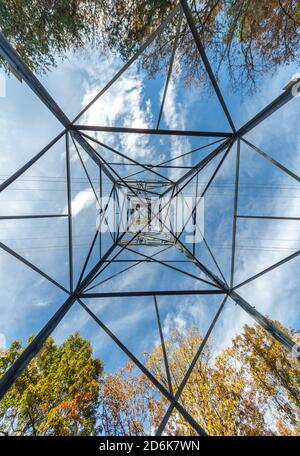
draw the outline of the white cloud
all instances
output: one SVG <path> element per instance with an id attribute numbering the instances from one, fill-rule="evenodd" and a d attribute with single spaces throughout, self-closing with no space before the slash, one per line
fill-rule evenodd
<path id="1" fill-rule="evenodd" d="M 183 106 L 179 99 L 180 94 L 178 90 L 178 84 L 171 80 L 170 81 L 167 94 L 165 101 L 163 113 L 164 119 L 168 129 L 173 129 L 184 130 L 186 127 L 187 106 Z M 173 158 L 191 149 L 189 140 L 186 137 L 172 136 L 170 140 L 171 144 L 170 154 L 170 158 Z M 190 162 L 190 157 L 186 157 L 175 160 L 177 166 L 183 165 L 188 166 Z M 176 180 L 183 172 L 179 169 L 176 168 L 171 170 L 170 177 L 172 180 Z M 161 97 L 162 99 L 162 92 Z"/>
<path id="2" fill-rule="evenodd" d="M 94 103 L 77 122 L 88 125 L 133 127 L 142 128 L 150 128 L 153 120 L 151 109 L 151 99 L 144 100 L 144 85 L 143 74 L 139 73 L 136 66 L 134 64 L 124 73 L 118 81 L 109 88 L 107 92 Z M 142 160 L 149 156 L 152 152 L 149 140 L 145 135 L 127 134 L 120 136 L 104 134 L 97 132 L 95 138 L 115 147 L 132 158 Z M 87 86 L 85 94 L 82 101 L 82 108 L 99 93 L 107 81 L 107 73 L 102 71 L 107 65 L 107 60 L 104 55 L 93 65 L 86 68 L 87 73 L 94 76 L 90 79 L 91 83 Z M 109 64 L 117 71 L 120 60 L 116 59 Z"/>
<path id="3" fill-rule="evenodd" d="M 33 306 L 38 307 L 45 307 L 52 303 L 52 299 L 49 297 L 43 297 L 45 298 L 38 299 L 33 301 Z"/>
<path id="4" fill-rule="evenodd" d="M 95 197 L 93 197 L 93 193 L 91 189 L 87 187 L 87 189 L 82 190 L 76 194 L 71 203 L 72 207 L 72 216 L 75 217 L 81 212 L 85 209 L 91 206 L 96 203 Z M 66 214 L 68 211 L 68 207 L 66 206 L 63 213 Z M 96 211 L 95 213 L 95 221 L 96 219 Z"/>

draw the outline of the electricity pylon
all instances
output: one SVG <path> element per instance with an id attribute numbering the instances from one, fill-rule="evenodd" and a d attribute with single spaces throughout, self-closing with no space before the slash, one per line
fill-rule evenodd
<path id="1" fill-rule="evenodd" d="M 41 101 L 61 123 L 62 131 L 36 155 L 0 185 L 0 192 L 4 191 L 47 153 L 61 138 L 65 138 L 65 146 L 67 162 L 66 174 L 68 191 L 68 211 L 66 215 L 68 221 L 69 287 L 65 287 L 5 244 L 1 242 L 0 248 L 67 294 L 67 299 L 50 319 L 0 380 L 0 397 L 2 398 L 43 346 L 46 340 L 77 301 L 100 327 L 135 364 L 170 403 L 168 410 L 157 430 L 158 435 L 162 434 L 173 410 L 177 410 L 199 435 L 206 435 L 207 431 L 201 427 L 180 402 L 180 396 L 229 297 L 259 324 L 289 352 L 293 352 L 294 342 L 239 294 L 238 289 L 264 275 L 299 255 L 298 251 L 237 285 L 234 281 L 237 221 L 239 217 L 238 203 L 240 154 L 241 142 L 245 143 L 283 172 L 298 182 L 300 178 L 264 151 L 247 141 L 244 136 L 279 109 L 294 98 L 295 87 L 300 79 L 293 80 L 280 95 L 238 130 L 235 126 L 210 64 L 195 24 L 192 12 L 186 0 L 181 0 L 133 56 L 101 91 L 73 120 L 69 119 L 3 35 L 0 33 L 0 53 L 12 69 L 32 90 Z M 174 20 L 182 21 L 183 16 L 188 25 L 211 84 L 230 126 L 231 131 L 210 131 L 162 130 L 159 126 L 155 129 L 82 125 L 78 123 L 83 115 L 124 73 L 167 27 Z M 183 227 L 179 233 L 163 216 L 164 206 L 170 204 L 177 197 L 183 195 L 184 189 L 208 167 L 216 157 L 222 158 L 199 197 L 203 198 L 233 147 L 236 146 L 236 177 L 235 181 L 230 281 L 226 280 L 211 251 L 218 273 L 214 272 L 196 256 L 195 251 L 187 246 L 182 240 Z M 125 190 L 131 205 L 130 214 L 126 213 L 127 230 L 117 230 L 112 244 L 91 269 L 88 265 L 96 240 L 100 235 L 98 229 L 83 266 L 78 282 L 74 284 L 71 181 L 70 158 L 70 139 L 76 147 L 80 146 L 100 170 L 100 176 L 104 175 L 112 184 L 113 192 Z M 96 149 L 97 140 L 88 136 L 87 131 L 127 134 L 209 137 L 217 139 L 217 145 L 196 164 L 175 181 L 161 174 L 162 164 L 142 164 L 104 144 L 102 146 L 148 173 L 149 178 L 143 179 L 121 177 Z M 156 298 L 161 295 L 202 295 L 223 295 L 223 300 L 210 326 L 181 383 L 175 392 L 171 380 L 170 369 L 161 328 L 160 316 Z M 123 297 L 148 296 L 154 299 L 164 358 L 167 382 L 163 383 L 155 377 L 91 310 L 84 302 L 89 298 Z M 116 291 L 92 293 L 88 291 L 107 266 L 115 261 L 122 251 L 129 250 L 133 246 L 141 246 L 145 248 L 140 265 L 145 261 L 150 261 L 191 277 L 207 287 L 186 290 Z M 201 276 L 197 276 L 146 253 L 148 248 L 175 248 L 182 253 L 185 259 L 195 265 Z M 153 196 L 164 202 L 154 213 L 149 204 Z M 100 218 L 105 220 L 107 208 L 100 207 Z M 194 218 L 198 202 L 190 210 L 189 218 Z M 169 71 L 170 76 L 175 59 L 171 59 Z M 174 45 L 175 51 L 180 37 L 178 33 Z M 165 87 L 166 94 L 170 79 L 168 75 Z M 38 213 L 25 218 L 40 218 Z M 123 208 L 118 204 L 118 212 Z"/>

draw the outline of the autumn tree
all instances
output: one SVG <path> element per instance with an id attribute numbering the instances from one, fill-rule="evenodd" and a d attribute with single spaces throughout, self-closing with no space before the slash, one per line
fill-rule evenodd
<path id="1" fill-rule="evenodd" d="M 99 359 L 93 358 L 91 344 L 76 333 L 63 342 L 59 347 L 52 338 L 48 338 L 42 350 L 31 362 L 2 400 L 0 404 L 0 429 L 10 435 L 91 435 L 97 433 L 97 417 L 100 383 L 103 373 L 103 364 Z M 0 375 L 1 377 L 22 352 L 23 348 L 20 342 L 14 341 L 8 349 L 2 352 L 0 359 Z"/>
<path id="2" fill-rule="evenodd" d="M 245 325 L 242 333 L 234 338 L 232 345 L 224 350 L 216 357 L 212 357 L 211 348 L 209 343 L 204 349 L 181 396 L 181 400 L 188 410 L 211 435 L 255 435 L 282 434 L 299 435 L 300 409 L 300 373 L 299 362 L 295 356 L 288 355 L 285 349 L 260 326 L 257 324 L 253 326 Z M 180 383 L 197 348 L 202 340 L 202 334 L 191 328 L 186 336 L 175 332 L 175 339 L 169 346 L 170 367 L 174 379 L 175 387 Z M 177 416 L 176 432 L 190 435 L 194 433 L 181 416 Z M 278 326 L 297 342 L 300 334 L 296 336 L 278 322 L 272 322 Z M 158 357 L 157 353 L 152 353 L 149 357 L 148 363 L 152 364 Z M 272 426 L 268 424 L 267 415 L 272 418 Z M 165 372 L 160 368 L 161 376 Z M 160 353 L 160 346 L 155 349 Z M 172 419 L 170 425 L 172 429 Z"/>
<path id="3" fill-rule="evenodd" d="M 272 433 L 264 420 L 265 406 L 260 403 L 254 382 L 245 376 L 245 370 L 242 364 L 232 356 L 232 348 L 223 351 L 215 358 L 213 354 L 211 344 L 207 343 L 180 397 L 180 401 L 201 426 L 211 435 L 266 435 Z M 185 335 L 176 329 L 172 334 L 167 344 L 170 369 L 172 376 L 174 392 L 178 388 L 185 375 L 192 360 L 202 341 L 202 333 L 191 327 Z M 180 414 L 174 413 L 168 424 L 166 430 L 167 434 L 186 435 L 196 435 L 194 430 L 184 419 Z M 158 345 L 148 357 L 147 366 L 165 383 L 165 373 L 161 347 Z M 166 402 L 162 397 L 161 401 Z"/>
<path id="4" fill-rule="evenodd" d="M 108 436 L 125 435 L 148 435 L 156 429 L 169 406 L 168 402 L 130 361 L 117 372 L 104 375 L 102 362 L 92 357 L 92 350 L 89 342 L 74 334 L 58 347 L 50 337 L 42 350 L 17 380 L 0 404 L 0 431 L 20 435 L 86 435 L 103 434 Z M 253 326 L 245 325 L 241 333 L 234 338 L 231 345 L 217 354 L 211 340 L 206 344 L 182 392 L 179 400 L 194 419 L 211 435 L 300 435 L 300 373 L 299 362 L 292 356 L 258 324 Z M 203 339 L 201 332 L 192 327 L 186 333 L 175 329 L 165 342 L 173 392 L 178 389 Z M 161 345 L 157 344 L 150 352 L 145 354 L 145 364 L 158 380 L 168 388 L 164 359 Z M 195 431 L 174 408 L 165 430 L 168 435 L 195 435 Z M 4 373 L 20 354 L 23 348 L 19 342 L 14 342 L 9 349 L 3 352 L 0 361 L 0 376 Z M 300 334 L 291 332 L 277 322 L 273 322 L 295 340 L 295 355 L 299 354 Z"/>
<path id="5" fill-rule="evenodd" d="M 101 387 L 99 414 L 99 419 L 104 435 L 111 436 L 123 435 L 128 436 L 149 435 L 149 431 L 152 425 L 153 418 L 161 413 L 162 404 L 154 398 L 153 390 L 146 380 L 143 375 L 137 375 L 136 368 L 130 360 L 125 366 L 115 373 L 106 375 Z"/>
<path id="6" fill-rule="evenodd" d="M 300 410 L 299 393 L 300 371 L 297 359 L 288 355 L 284 348 L 258 325 L 251 326 L 246 325 L 241 334 L 236 336 L 231 345 L 216 355 L 213 351 L 212 341 L 206 344 L 198 360 L 180 397 L 180 401 L 201 426 L 211 435 L 223 436 L 234 435 L 299 435 Z M 129 435 L 145 434 L 151 429 L 156 429 L 169 405 L 168 401 L 159 395 L 143 374 L 137 375 L 126 369 L 108 377 L 106 387 L 107 401 L 104 398 L 107 423 L 116 423 L 116 429 Z M 177 390 L 185 375 L 194 356 L 202 341 L 202 333 L 191 327 L 185 334 L 175 329 L 166 342 L 166 347 L 171 375 L 173 391 Z M 159 343 L 146 356 L 145 363 L 158 380 L 168 388 L 162 349 Z M 174 408 L 165 430 L 168 435 L 196 435 L 194 430 Z M 277 322 L 273 322 L 297 341 L 299 336 L 291 333 Z M 134 422 L 136 426 L 134 431 L 128 424 Z M 143 426 L 147 418 L 148 427 Z"/>
<path id="7" fill-rule="evenodd" d="M 176 5 L 178 0 L 157 0 L 145 1 L 123 0 L 49 0 L 41 2 L 37 0 L 8 0 L 0 3 L 0 29 L 17 50 L 30 68 L 37 71 L 47 70 L 57 63 L 58 58 L 64 58 L 69 51 L 76 51 L 92 45 L 96 53 L 107 49 L 118 53 L 125 61 L 130 57 Z M 300 64 L 300 9 L 298 0 L 188 0 L 201 39 L 215 71 L 217 77 L 225 70 L 229 76 L 233 87 L 240 90 L 244 87 L 253 89 L 260 77 L 266 73 L 275 73 L 281 65 Z M 181 73 L 186 83 L 198 83 L 207 79 L 200 57 L 185 19 L 182 20 L 173 75 Z M 176 38 L 178 16 L 176 16 L 149 48 L 141 55 L 140 64 L 152 77 L 159 71 L 166 72 Z"/>
<path id="8" fill-rule="evenodd" d="M 300 355 L 300 336 L 299 332 L 290 332 L 282 325 L 278 322 L 275 322 L 278 327 L 292 338 L 295 342 L 294 356 L 288 354 L 281 344 L 267 334 L 260 325 L 251 326 L 246 325 L 242 334 L 237 336 L 233 341 L 232 354 L 237 361 L 243 365 L 247 376 L 253 379 L 257 392 L 263 399 L 274 419 L 277 424 L 277 430 L 279 434 L 300 435 L 300 365 L 297 359 Z M 272 411 L 276 411 L 275 415 Z"/>
<path id="9" fill-rule="evenodd" d="M 254 88 L 260 77 L 266 73 L 275 73 L 281 65 L 300 64 L 300 9 L 298 0 L 188 0 L 201 39 L 217 76 L 224 70 L 229 74 L 232 85 L 235 89 L 245 87 L 250 90 Z M 149 2 L 139 2 L 124 0 L 114 0 L 104 4 L 105 16 L 104 14 L 105 33 L 103 37 L 109 47 L 115 49 L 126 59 L 133 54 L 149 34 L 155 29 L 170 10 L 176 6 L 178 0 L 157 0 Z M 185 20 L 183 21 L 177 46 L 177 72 L 181 72 L 186 83 L 198 83 L 207 79 L 194 40 Z M 178 15 L 141 57 L 141 64 L 152 76 L 161 70 L 167 71 L 169 61 L 176 38 Z"/>

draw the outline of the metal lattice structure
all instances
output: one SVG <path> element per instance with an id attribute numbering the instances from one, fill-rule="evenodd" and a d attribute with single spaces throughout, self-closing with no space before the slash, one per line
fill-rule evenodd
<path id="1" fill-rule="evenodd" d="M 11 185 L 42 157 L 51 151 L 51 147 L 65 137 L 66 157 L 66 173 L 68 192 L 68 212 L 65 216 L 68 222 L 69 274 L 69 289 L 64 287 L 46 273 L 4 244 L 0 243 L 1 248 L 68 295 L 66 300 L 17 359 L 0 381 L 0 397 L 2 398 L 41 348 L 46 340 L 77 301 L 100 327 L 134 363 L 157 389 L 171 403 L 157 431 L 157 436 L 162 434 L 173 410 L 176 409 L 195 430 L 200 435 L 206 435 L 206 431 L 200 426 L 179 401 L 182 392 L 224 307 L 226 300 L 230 298 L 260 325 L 288 351 L 292 352 L 294 343 L 290 338 L 244 299 L 238 292 L 242 287 L 299 255 L 298 251 L 241 283 L 235 284 L 234 280 L 237 221 L 239 217 L 238 206 L 240 151 L 241 142 L 245 143 L 283 172 L 298 182 L 300 178 L 259 148 L 247 141 L 244 136 L 292 99 L 293 83 L 277 98 L 240 128 L 236 129 L 217 82 L 203 46 L 190 9 L 186 0 L 181 0 L 177 7 L 172 11 L 135 54 L 89 104 L 71 121 L 61 109 L 7 41 L 4 36 L 0 34 L 0 53 L 12 68 L 27 84 L 64 127 L 61 133 L 28 162 L 0 185 L 1 192 Z M 78 282 L 74 284 L 73 262 L 72 203 L 71 192 L 70 141 L 82 148 L 99 169 L 99 187 L 101 191 L 101 176 L 105 175 L 113 185 L 111 195 L 118 189 L 125 189 L 136 199 L 147 198 L 154 194 L 159 198 L 168 197 L 170 201 L 182 193 L 184 188 L 201 174 L 216 157 L 222 157 L 200 196 L 203 197 L 211 185 L 233 146 L 236 146 L 236 159 L 233 224 L 231 258 L 231 276 L 228 284 L 218 265 L 219 275 L 213 272 L 195 256 L 195 249 L 190 250 L 182 240 L 183 229 L 179 235 L 169 229 L 168 235 L 163 237 L 158 233 L 146 232 L 147 227 L 155 217 L 162 225 L 161 215 L 162 208 L 155 214 L 151 213 L 143 228 L 134 234 L 126 231 L 115 234 L 111 247 L 103 253 L 94 267 L 89 270 L 88 263 L 97 239 L 101 235 L 97 230 L 82 269 Z M 167 130 L 160 129 L 160 121 L 174 60 L 172 55 L 158 122 L 156 129 L 145 129 L 83 125 L 77 124 L 81 117 L 122 75 L 129 67 L 168 25 L 172 21 L 178 17 L 178 24 L 185 18 L 197 47 L 204 67 L 232 131 L 226 132 Z M 194 166 L 187 170 L 176 182 L 160 174 L 164 164 L 142 164 L 104 144 L 100 145 L 138 167 L 138 174 L 146 171 L 151 178 L 121 177 L 96 149 L 97 141 L 86 134 L 87 131 L 132 134 L 207 137 L 215 138 L 216 146 Z M 157 296 L 202 295 L 223 295 L 224 298 L 214 318 L 177 391 L 173 391 L 170 372 L 163 334 Z M 164 358 L 167 384 L 161 383 L 86 305 L 85 300 L 89 298 L 124 297 L 148 296 L 154 300 L 155 309 Z M 134 263 L 137 267 L 145 261 L 159 264 L 191 277 L 200 284 L 205 284 L 211 287 L 186 290 L 162 290 L 124 292 L 120 291 L 94 292 L 90 290 L 110 263 L 115 262 L 120 253 L 137 245 L 146 248 L 140 259 Z M 205 280 L 173 265 L 169 262 L 155 259 L 155 255 L 149 256 L 146 249 L 149 245 L 152 247 L 175 248 L 182 253 L 185 260 L 192 263 L 205 276 Z M 47 215 L 29 215 L 23 218 L 47 218 Z M 106 208 L 101 208 L 100 215 L 105 218 Z M 190 217 L 194 216 L 197 206 L 191 210 Z M 95 190 L 86 170 L 93 192 Z M 174 50 L 178 43 L 174 42 Z M 48 217 L 56 217 L 52 214 Z M 286 217 L 274 217 L 280 219 Z"/>

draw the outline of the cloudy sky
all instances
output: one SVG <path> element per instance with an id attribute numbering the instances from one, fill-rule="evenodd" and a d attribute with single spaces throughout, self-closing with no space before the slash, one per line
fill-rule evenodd
<path id="1" fill-rule="evenodd" d="M 0 331 L 2 344 L 18 339 L 25 343 L 28 337 L 40 329 L 66 299 L 64 292 L 2 250 L 0 255 L 1 307 Z M 1 182 L 3 181 L 62 131 L 62 127 L 25 84 L 12 77 L 6 78 L 6 95 L 0 99 Z M 81 124 L 153 128 L 156 124 L 164 85 L 165 74 L 150 80 L 136 63 L 76 122 Z M 0 200 L 1 215 L 66 214 L 67 200 L 66 187 L 65 142 L 62 138 L 20 179 L 1 193 Z M 298 183 L 243 143 L 241 148 L 240 183 L 238 214 L 300 217 L 300 187 Z M 64 286 L 68 286 L 67 218 L 49 219 L 0 221 L 0 240 Z M 74 118 L 112 77 L 123 63 L 115 56 L 88 51 L 69 57 L 50 73 L 39 78 L 69 117 Z M 300 246 L 299 222 L 248 220 L 238 220 L 235 285 L 298 250 Z M 153 298 L 86 300 L 91 308 L 133 352 L 139 358 L 159 340 Z M 261 312 L 295 330 L 300 328 L 299 297 L 299 257 L 239 289 L 240 294 Z M 205 237 L 225 277 L 229 279 L 236 151 L 234 145 L 205 198 Z M 161 128 L 231 131 L 216 98 L 200 86 L 187 87 L 179 76 L 171 82 L 165 104 Z M 247 139 L 299 175 L 300 164 L 299 98 L 295 98 L 248 135 Z M 74 145 L 71 143 L 72 199 L 74 240 L 74 272 L 77 280 L 94 235 L 96 227 L 97 203 Z M 124 134 L 88 133 L 94 138 L 143 163 L 158 163 L 212 142 L 214 138 L 164 137 Z M 199 289 L 198 281 L 159 265 L 145 263 L 97 286 L 93 291 Z M 205 333 L 221 302 L 221 297 L 162 297 L 158 299 L 164 331 L 166 336 L 177 326 L 184 332 L 192 323 Z M 91 341 L 95 354 L 103 359 L 108 371 L 113 371 L 123 364 L 126 358 L 77 303 L 53 333 L 59 343 L 76 330 Z M 283 88 L 297 69 L 291 66 L 272 77 L 265 77 L 255 95 L 231 94 L 226 77 L 219 82 L 236 126 L 240 126 L 281 93 Z M 213 332 L 212 339 L 216 352 L 227 345 L 249 319 L 241 309 L 229 300 Z M 99 170 L 78 145 L 79 153 L 98 193 L 99 189 Z M 137 170 L 130 164 L 101 146 L 97 150 L 109 162 L 123 162 L 127 175 Z M 192 166 L 211 150 L 212 146 L 174 162 L 181 166 Z M 203 242 L 196 245 L 197 257 L 217 274 L 215 266 Z M 198 190 L 202 189 L 219 162 L 220 156 L 199 177 Z M 129 265 L 118 263 L 105 269 L 98 282 L 103 281 Z M 187 260 L 173 247 L 167 251 L 168 260 Z M 197 267 L 179 262 L 177 266 L 200 277 Z M 98 260 L 100 247 L 98 243 L 89 261 L 88 270 Z M 102 238 L 102 253 L 112 244 L 107 232 Z M 107 196 L 112 188 L 108 179 L 103 176 L 103 191 Z M 193 180 L 185 191 L 186 195 L 195 193 L 197 183 Z M 138 259 L 134 253 L 121 253 L 118 259 Z M 179 170 L 168 171 L 168 178 L 177 179 Z M 149 256 L 157 252 L 149 248 Z"/>

